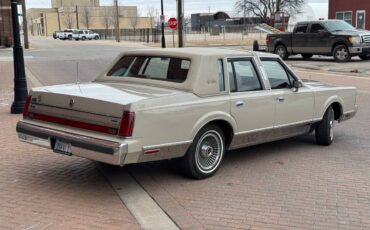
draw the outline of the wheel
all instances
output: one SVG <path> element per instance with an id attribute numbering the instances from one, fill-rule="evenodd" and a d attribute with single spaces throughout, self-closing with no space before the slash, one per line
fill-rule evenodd
<path id="1" fill-rule="evenodd" d="M 283 60 L 286 60 L 288 57 L 289 56 L 286 48 L 284 45 L 278 45 L 275 50 L 275 54 L 279 55 Z"/>
<path id="2" fill-rule="evenodd" d="M 317 144 L 322 145 L 328 146 L 328 145 L 332 144 L 334 138 L 334 134 L 333 130 L 334 126 L 334 110 L 332 106 L 330 106 L 325 113 L 323 118 L 322 120 L 316 128 L 315 130 L 316 142 Z"/>
<path id="3" fill-rule="evenodd" d="M 92 38 L 89 38 L 89 40 L 92 40 Z"/>
<path id="4" fill-rule="evenodd" d="M 94 39 L 97 40 L 99 39 L 99 36 L 95 36 Z"/>
<path id="5" fill-rule="evenodd" d="M 72 40 L 72 36 L 70 34 L 68 37 L 68 40 Z"/>
<path id="6" fill-rule="evenodd" d="M 314 55 L 312 54 L 301 54 L 301 55 L 304 59 L 308 59 L 312 57 Z"/>
<path id="7" fill-rule="evenodd" d="M 86 40 L 86 37 L 82 37 L 82 40 Z"/>
<path id="8" fill-rule="evenodd" d="M 74 40 L 79 41 L 79 39 L 77 38 Z"/>
<path id="9" fill-rule="evenodd" d="M 349 51 L 346 45 L 339 45 L 335 47 L 333 51 L 333 55 L 334 59 L 338 62 L 347 62 L 351 60 L 351 56 Z"/>
<path id="10" fill-rule="evenodd" d="M 213 175 L 218 169 L 223 159 L 225 151 L 225 141 L 224 135 L 222 131 L 218 126 L 214 125 L 207 125 L 199 131 L 194 140 L 192 144 L 188 150 L 186 154 L 182 159 L 182 165 L 185 172 L 190 176 L 197 179 L 201 179 L 209 177 Z"/>
<path id="11" fill-rule="evenodd" d="M 366 54 L 362 55 L 359 55 L 360 59 L 365 60 L 370 60 L 370 54 Z"/>

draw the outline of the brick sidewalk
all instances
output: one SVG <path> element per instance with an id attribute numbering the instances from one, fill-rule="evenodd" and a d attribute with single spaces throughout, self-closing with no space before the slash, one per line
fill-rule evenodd
<path id="1" fill-rule="evenodd" d="M 21 143 L 17 139 L 15 129 L 16 123 L 22 116 L 10 114 L 10 105 L 13 99 L 13 79 L 12 62 L 0 62 L 0 140 L 1 146 L 0 159 L 0 229 L 123 229 L 140 229 L 138 224 L 98 169 L 96 163 L 81 158 L 60 156 L 48 150 Z"/>

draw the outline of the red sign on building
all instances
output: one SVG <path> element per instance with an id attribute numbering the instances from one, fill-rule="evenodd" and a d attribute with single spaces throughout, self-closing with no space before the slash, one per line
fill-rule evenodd
<path id="1" fill-rule="evenodd" d="M 355 27 L 359 29 L 363 29 L 370 30 L 370 5 L 369 1 L 363 0 L 329 0 L 329 19 L 339 19 L 344 20 Z"/>

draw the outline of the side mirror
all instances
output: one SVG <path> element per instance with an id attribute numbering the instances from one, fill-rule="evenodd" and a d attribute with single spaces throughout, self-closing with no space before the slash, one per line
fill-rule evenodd
<path id="1" fill-rule="evenodd" d="M 294 80 L 293 83 L 293 90 L 294 92 L 298 92 L 299 88 L 301 88 L 303 85 L 301 81 L 299 80 Z"/>

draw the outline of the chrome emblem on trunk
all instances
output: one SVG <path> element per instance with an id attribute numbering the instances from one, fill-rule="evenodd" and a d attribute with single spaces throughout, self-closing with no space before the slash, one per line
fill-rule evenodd
<path id="1" fill-rule="evenodd" d="M 70 98 L 69 105 L 70 107 L 74 107 L 73 106 L 75 102 L 73 98 L 71 100 Z"/>

